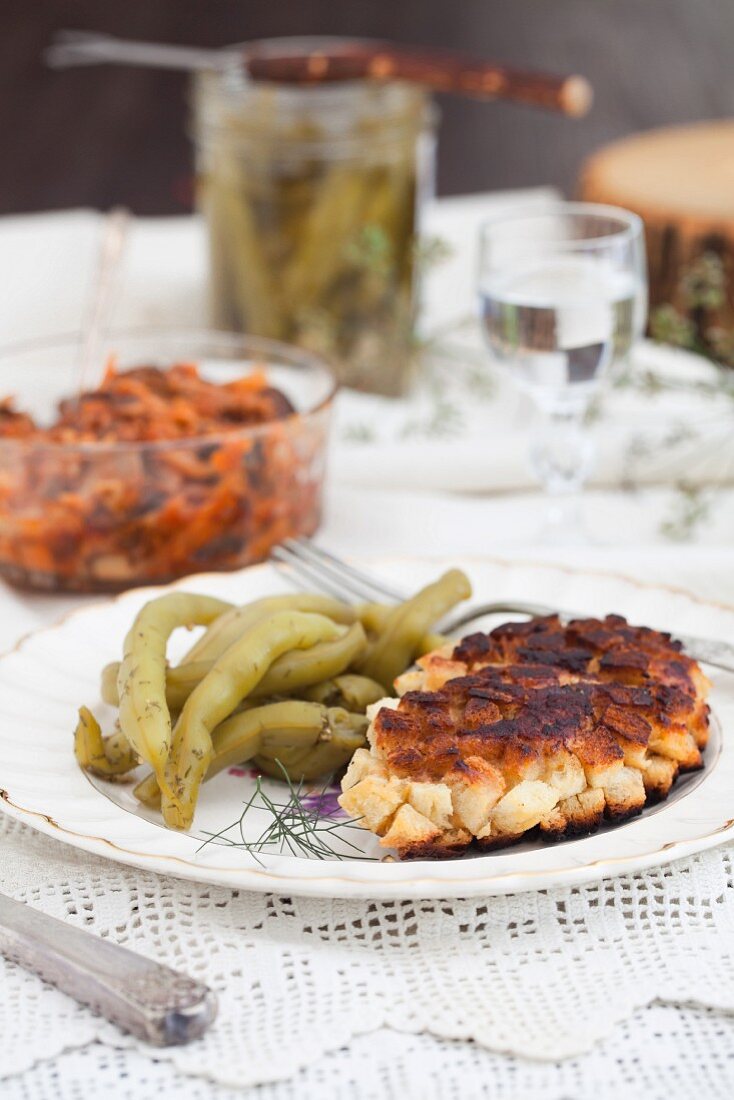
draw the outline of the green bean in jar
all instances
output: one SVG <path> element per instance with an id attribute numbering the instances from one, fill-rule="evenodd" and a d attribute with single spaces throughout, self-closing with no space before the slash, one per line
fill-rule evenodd
<path id="1" fill-rule="evenodd" d="M 243 81 L 235 71 L 197 75 L 194 100 L 199 205 L 206 218 L 209 239 L 212 307 L 215 321 L 221 327 L 287 340 L 327 357 L 343 384 L 386 394 L 402 393 L 409 381 L 416 307 L 415 245 L 420 202 L 431 189 L 433 174 L 433 114 L 427 92 L 411 85 L 358 82 L 307 88 Z"/>

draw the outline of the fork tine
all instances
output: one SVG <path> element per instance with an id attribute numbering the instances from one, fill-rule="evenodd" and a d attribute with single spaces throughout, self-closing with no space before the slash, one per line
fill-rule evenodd
<path id="1" fill-rule="evenodd" d="M 346 574 L 342 575 L 338 567 L 333 567 L 320 561 L 317 557 L 311 558 L 303 554 L 298 543 L 293 540 L 286 540 L 278 549 L 278 559 L 300 574 L 301 578 L 306 578 L 312 585 L 316 585 L 319 589 L 348 602 L 375 600 L 374 592 L 364 589 Z"/>
<path id="2" fill-rule="evenodd" d="M 279 574 L 281 574 L 289 584 L 302 591 L 307 591 L 309 587 L 313 587 L 306 578 L 294 572 L 289 559 L 280 559 L 280 552 L 279 547 L 275 547 L 270 550 L 269 560 Z"/>
<path id="3" fill-rule="evenodd" d="M 305 539 L 287 539 L 283 545 L 295 556 L 317 568 L 326 576 L 339 582 L 361 599 L 402 602 L 407 598 L 405 594 L 384 583 L 381 579 L 363 570 L 358 569 L 335 555 L 317 546 Z"/>
<path id="4" fill-rule="evenodd" d="M 353 595 L 343 586 L 339 586 L 313 568 L 305 561 L 291 553 L 284 545 L 273 547 L 270 556 L 276 567 L 287 574 L 288 578 L 302 588 L 307 589 L 315 589 L 338 600 L 349 603 L 353 601 Z"/>

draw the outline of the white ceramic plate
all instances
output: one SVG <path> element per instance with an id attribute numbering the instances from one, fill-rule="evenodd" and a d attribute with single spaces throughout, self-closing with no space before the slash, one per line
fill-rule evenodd
<path id="1" fill-rule="evenodd" d="M 71 748 L 78 704 L 89 704 L 109 727 L 114 714 L 100 703 L 98 682 L 101 666 L 119 656 L 124 635 L 137 609 L 159 590 L 140 589 L 74 613 L 55 626 L 30 636 L 0 661 L 0 807 L 39 830 L 86 851 L 149 870 L 245 889 L 330 897 L 417 898 L 503 894 L 585 882 L 661 864 L 722 842 L 734 834 L 734 675 L 713 671 L 712 705 L 715 718 L 704 770 L 679 781 L 667 802 L 653 807 L 625 825 L 605 828 L 594 836 L 548 845 L 533 841 L 495 853 L 445 861 L 380 862 L 384 854 L 372 836 L 353 826 L 348 835 L 369 858 L 317 859 L 262 852 L 258 860 L 243 849 L 210 844 L 200 850 L 206 833 L 218 832 L 238 819 L 255 781 L 246 767 L 222 774 L 204 786 L 192 832 L 183 834 L 167 831 L 150 811 L 140 810 L 128 785 L 90 781 L 77 766 Z M 681 590 L 650 586 L 612 575 L 484 559 L 441 562 L 418 559 L 384 559 L 368 565 L 408 591 L 430 580 L 450 564 L 466 569 L 479 600 L 512 598 L 535 600 L 596 614 L 619 612 L 635 622 L 734 642 L 734 609 L 706 603 Z M 271 566 L 263 565 L 234 574 L 197 576 L 172 586 L 217 595 L 239 603 L 288 588 Z M 247 814 L 245 833 L 252 840 L 263 827 L 256 814 Z M 192 641 L 186 636 L 172 640 L 172 655 L 175 660 Z M 277 796 L 281 784 L 269 788 Z"/>

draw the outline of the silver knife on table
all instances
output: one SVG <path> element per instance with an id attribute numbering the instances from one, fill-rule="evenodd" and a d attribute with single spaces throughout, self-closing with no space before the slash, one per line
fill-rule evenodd
<path id="1" fill-rule="evenodd" d="M 109 941 L 76 928 L 0 893 L 0 954 L 39 976 L 133 1035 L 156 1046 L 181 1045 L 200 1037 L 217 1016 L 216 995 L 204 984 Z"/>

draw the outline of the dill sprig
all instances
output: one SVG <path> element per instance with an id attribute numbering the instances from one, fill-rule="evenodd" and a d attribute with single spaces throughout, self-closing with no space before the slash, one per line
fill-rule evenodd
<path id="1" fill-rule="evenodd" d="M 197 854 L 211 844 L 215 844 L 238 848 L 248 852 L 263 867 L 260 853 L 289 854 L 300 857 L 320 859 L 373 859 L 363 854 L 361 849 L 340 833 L 337 842 L 353 851 L 345 853 L 335 846 L 334 831 L 360 827 L 358 819 L 335 821 L 303 807 L 303 780 L 294 785 L 282 763 L 276 759 L 275 763 L 283 774 L 288 797 L 282 802 L 275 802 L 263 787 L 261 776 L 256 779 L 255 788 L 237 820 L 216 833 L 203 833 L 207 838 L 197 850 Z M 266 825 L 255 839 L 248 840 L 245 835 L 245 820 L 253 809 L 266 812 L 269 816 Z M 328 779 L 318 797 L 318 803 L 323 800 L 329 787 Z"/>
<path id="2" fill-rule="evenodd" d="M 710 517 L 713 501 L 710 494 L 706 495 L 700 486 L 691 485 L 681 481 L 677 487 L 678 492 L 676 506 L 672 514 L 661 523 L 661 531 L 669 540 L 680 542 L 687 541 L 701 524 Z"/>

